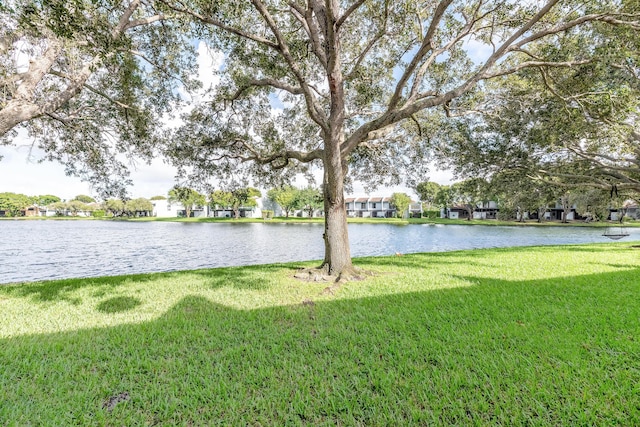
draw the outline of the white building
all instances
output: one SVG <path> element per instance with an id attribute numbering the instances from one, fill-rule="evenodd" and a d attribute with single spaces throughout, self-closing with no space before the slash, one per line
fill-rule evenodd
<path id="1" fill-rule="evenodd" d="M 186 210 L 183 204 L 175 201 L 171 202 L 167 199 L 162 200 L 151 200 L 153 207 L 153 216 L 160 218 L 183 217 L 186 215 Z M 208 205 L 202 206 L 196 206 L 194 205 L 191 210 L 191 216 L 196 218 L 209 216 L 209 209 Z"/>

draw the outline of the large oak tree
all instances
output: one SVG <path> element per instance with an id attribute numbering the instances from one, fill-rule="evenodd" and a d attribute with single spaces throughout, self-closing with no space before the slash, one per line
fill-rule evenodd
<path id="1" fill-rule="evenodd" d="M 614 38 L 618 29 L 638 29 L 638 5 L 609 1 L 559 1 L 529 2 L 478 0 L 471 1 L 359 0 L 309 0 L 193 1 L 161 0 L 174 11 L 192 17 L 198 28 L 198 36 L 225 53 L 226 62 L 220 72 L 222 81 L 209 101 L 195 108 L 167 152 L 193 179 L 232 173 L 260 176 L 264 179 L 288 178 L 294 172 L 308 171 L 309 165 L 318 165 L 323 172 L 325 258 L 322 269 L 330 275 L 347 277 L 354 273 L 350 254 L 344 196 L 350 178 L 363 178 L 375 183 L 399 179 L 411 164 L 420 166 L 449 118 L 475 110 L 490 81 L 531 70 L 569 69 L 598 60 L 599 51 L 574 44 L 576 35 L 585 40 L 605 26 Z"/>

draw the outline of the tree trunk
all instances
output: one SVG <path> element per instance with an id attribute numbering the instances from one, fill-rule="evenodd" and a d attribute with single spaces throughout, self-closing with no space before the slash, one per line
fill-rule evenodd
<path id="1" fill-rule="evenodd" d="M 326 270 L 329 275 L 347 277 L 352 275 L 354 271 L 351 258 L 348 233 L 347 217 L 344 199 L 344 180 L 346 169 L 343 165 L 339 150 L 339 144 L 334 144 L 338 147 L 334 151 L 329 147 L 325 150 L 324 169 L 324 187 L 323 191 L 325 218 L 324 238 L 325 246 L 325 255 L 322 267 Z"/>
<path id="2" fill-rule="evenodd" d="M 355 275 L 350 252 L 346 209 L 344 199 L 344 180 L 348 170 L 346 153 L 342 153 L 342 145 L 345 141 L 344 128 L 345 112 L 343 78 L 341 70 L 341 45 L 339 32 L 335 31 L 340 2 L 336 0 L 327 0 L 325 4 L 326 34 L 327 79 L 329 91 L 331 95 L 330 111 L 324 136 L 324 151 L 323 155 L 324 177 L 324 187 L 323 191 L 325 218 L 324 240 L 325 244 L 325 256 L 322 268 L 331 276 L 347 280 Z"/>

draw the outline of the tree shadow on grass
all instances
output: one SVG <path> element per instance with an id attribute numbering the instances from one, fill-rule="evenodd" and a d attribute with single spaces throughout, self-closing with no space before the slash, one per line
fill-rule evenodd
<path id="1" fill-rule="evenodd" d="M 125 284 L 133 282 L 142 283 L 159 279 L 165 277 L 169 277 L 174 273 L 156 273 L 152 274 L 143 274 L 89 278 L 67 279 L 11 285 L 0 286 L 0 294 L 3 294 L 16 297 L 31 297 L 34 301 L 41 302 L 67 301 L 77 304 L 81 302 L 76 296 L 72 296 L 75 292 L 83 288 L 92 287 L 96 289 L 96 296 L 102 296 Z"/>
<path id="2" fill-rule="evenodd" d="M 102 312 L 111 314 L 116 313 L 122 312 L 129 311 L 142 304 L 141 300 L 131 297 L 121 296 L 119 297 L 114 297 L 103 301 L 97 305 L 97 310 Z"/>
<path id="3" fill-rule="evenodd" d="M 160 280 L 172 280 L 178 283 L 183 280 L 189 280 L 194 277 L 205 282 L 206 286 L 211 289 L 230 287 L 241 290 L 265 290 L 270 288 L 274 283 L 268 280 L 278 280 L 280 276 L 272 274 L 285 270 L 290 277 L 299 268 L 294 264 L 271 264 L 267 265 L 188 270 L 162 273 L 156 273 L 90 278 L 67 279 L 50 281 L 0 286 L 0 295 L 29 298 L 36 302 L 47 303 L 47 302 L 66 301 L 75 305 L 83 303 L 77 295 L 77 291 L 86 288 L 94 288 L 93 297 L 103 297 L 111 295 L 117 288 L 128 285 L 137 285 Z"/>
<path id="4" fill-rule="evenodd" d="M 474 252 L 465 252 L 463 256 L 459 251 L 451 252 L 442 252 L 412 253 L 393 256 L 375 257 L 364 257 L 354 259 L 354 264 L 362 268 L 380 266 L 386 266 L 408 268 L 425 268 L 431 265 L 441 265 L 445 264 L 456 265 L 467 265 L 482 266 L 486 263 L 471 261 L 475 258 L 487 259 L 485 254 Z"/>
<path id="5" fill-rule="evenodd" d="M 614 251 L 627 250 L 628 246 L 616 244 L 604 244 L 599 247 L 586 247 L 582 245 L 561 245 L 488 248 L 483 249 L 440 252 L 411 253 L 400 256 L 374 257 L 365 257 L 354 260 L 357 265 L 364 267 L 385 266 L 411 268 L 425 268 L 431 265 L 443 265 L 448 264 L 454 266 L 458 265 L 471 266 L 492 266 L 492 260 L 487 261 L 486 251 L 509 254 L 513 259 L 517 259 L 520 254 L 526 254 L 534 250 L 541 254 L 548 252 L 557 252 L 559 248 L 568 253 L 600 253 L 604 251 Z"/>
<path id="6" fill-rule="evenodd" d="M 259 265 L 235 267 L 224 267 L 212 269 L 196 270 L 189 272 L 204 280 L 207 287 L 211 289 L 218 289 L 224 287 L 229 287 L 240 290 L 267 290 L 277 283 L 283 276 L 288 277 L 292 276 L 301 266 L 294 264 L 267 264 L 265 265 Z"/>
<path id="7" fill-rule="evenodd" d="M 10 421 L 20 425 L 44 418 L 53 425 L 74 423 L 106 425 L 258 424 L 281 425 L 452 425 L 524 425 L 534 419 L 542 425 L 613 424 L 638 425 L 640 414 L 634 407 L 640 375 L 633 341 L 640 333 L 640 307 L 627 295 L 640 292 L 636 270 L 538 281 L 503 281 L 465 276 L 479 286 L 348 300 L 338 300 L 246 311 L 231 309 L 199 297 L 186 297 L 159 319 L 139 324 L 0 340 L 0 385 L 7 403 L 0 408 L 0 424 Z M 613 288 L 604 284 L 617 282 L 625 284 Z M 39 368 L 24 370 L 33 363 Z"/>

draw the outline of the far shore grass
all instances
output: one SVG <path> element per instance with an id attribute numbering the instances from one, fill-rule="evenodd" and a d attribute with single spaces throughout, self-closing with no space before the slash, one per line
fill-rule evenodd
<path id="1" fill-rule="evenodd" d="M 357 267 L 376 273 L 362 281 L 345 283 L 333 294 L 322 293 L 327 284 L 300 282 L 291 277 L 297 268 L 315 265 L 311 262 L 16 284 L 0 287 L 0 426 L 45 425 L 164 425 L 357 426 L 454 425 L 562 426 L 567 425 L 640 426 L 640 241 L 599 244 L 490 249 L 355 259 Z"/>
<path id="2" fill-rule="evenodd" d="M 529 220 L 522 222 L 491 219 L 486 220 L 480 219 L 473 219 L 415 218 L 404 219 L 400 218 L 357 218 L 349 217 L 347 222 L 352 223 L 383 224 L 393 224 L 397 225 L 420 224 L 459 225 L 510 226 L 567 226 L 590 227 L 607 227 L 620 225 L 619 221 L 594 221 L 590 222 L 580 221 L 570 221 L 566 223 L 555 220 L 547 220 L 539 222 L 535 220 Z M 194 222 L 217 223 L 324 223 L 324 217 L 292 217 L 277 217 L 267 220 L 260 218 L 218 218 L 208 217 L 204 218 L 164 217 L 160 218 L 154 217 L 141 217 L 137 218 L 119 217 L 112 218 L 106 217 L 101 218 L 85 217 L 26 217 L 0 218 L 0 220 L 96 220 L 119 221 L 152 222 Z M 640 227 L 640 221 L 630 220 L 625 220 L 623 226 L 628 227 Z"/>

